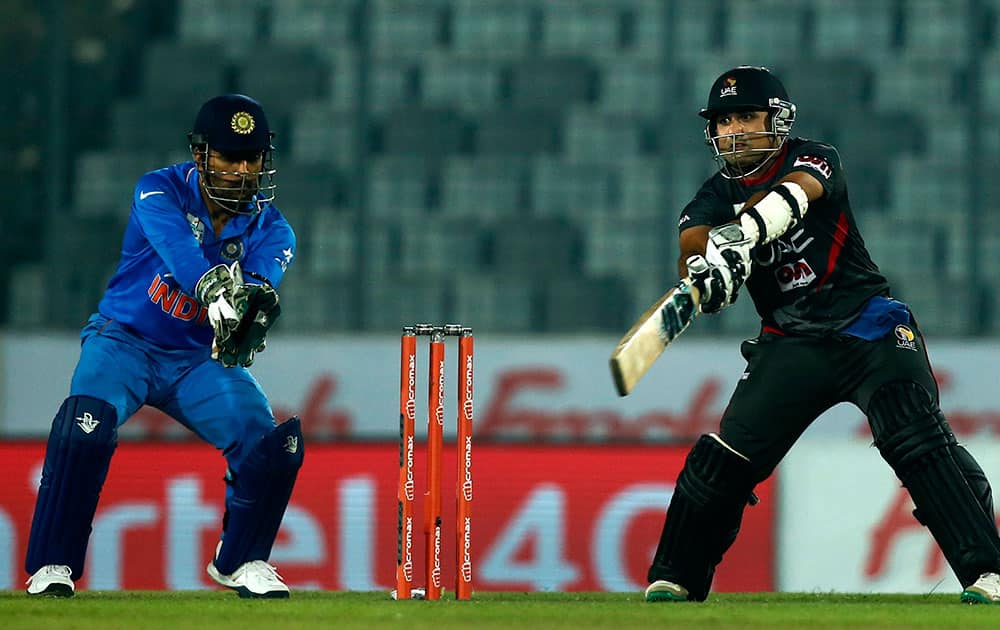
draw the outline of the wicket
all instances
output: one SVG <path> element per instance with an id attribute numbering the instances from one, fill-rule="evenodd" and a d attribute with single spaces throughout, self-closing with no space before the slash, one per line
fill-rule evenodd
<path id="1" fill-rule="evenodd" d="M 424 495 L 424 519 L 426 600 L 439 600 L 442 594 L 441 557 L 442 535 L 441 498 L 441 476 L 444 420 L 445 364 L 445 336 L 458 336 L 458 370 L 456 512 L 456 599 L 470 599 L 472 590 L 471 539 L 472 473 L 473 373 L 474 363 L 474 340 L 471 328 L 456 324 L 437 325 L 419 324 L 403 327 L 401 341 L 400 422 L 396 591 L 396 600 L 411 599 L 413 588 L 413 504 L 415 491 L 414 470 L 414 455 L 416 408 L 417 336 L 429 336 L 428 404 L 426 489 Z"/>

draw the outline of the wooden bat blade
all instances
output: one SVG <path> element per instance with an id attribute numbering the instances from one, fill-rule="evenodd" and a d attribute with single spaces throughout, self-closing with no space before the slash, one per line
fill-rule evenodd
<path id="1" fill-rule="evenodd" d="M 700 312 L 697 306 L 699 300 L 698 289 L 691 284 L 690 279 L 684 279 L 653 304 L 635 323 L 619 342 L 610 358 L 610 365 L 615 385 L 620 396 L 627 396 L 639 381 L 670 343 L 685 330 Z M 664 326 L 662 313 L 664 306 L 672 301 L 685 308 L 676 309 L 683 317 L 678 328 L 672 332 Z"/>

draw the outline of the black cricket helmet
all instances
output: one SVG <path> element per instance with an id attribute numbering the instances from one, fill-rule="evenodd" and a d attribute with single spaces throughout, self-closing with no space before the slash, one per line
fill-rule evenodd
<path id="1" fill-rule="evenodd" d="M 790 100 L 782 83 L 768 68 L 760 66 L 739 66 L 721 74 L 714 82 L 708 97 L 707 105 L 698 114 L 707 120 L 704 132 L 706 142 L 712 149 L 723 176 L 729 178 L 745 177 L 759 170 L 782 148 L 790 133 L 796 114 L 796 107 Z M 769 113 L 767 124 L 769 128 L 764 132 L 717 135 L 715 120 L 721 114 L 734 113 L 760 110 Z M 772 136 L 771 146 L 764 148 L 737 149 L 743 136 L 758 138 L 762 135 Z M 759 158 L 741 166 L 738 159 L 748 154 L 756 154 Z M 729 138 L 730 150 L 720 150 L 719 138 Z"/>
<path id="2" fill-rule="evenodd" d="M 208 197 L 230 212 L 242 214 L 254 214 L 274 199 L 276 187 L 273 177 L 276 171 L 272 164 L 272 140 L 274 136 L 262 105 L 251 97 L 240 94 L 224 94 L 210 99 L 203 104 L 197 114 L 192 131 L 188 135 L 192 151 L 198 155 L 203 187 Z M 234 171 L 230 172 L 209 168 L 209 151 L 221 153 L 229 162 L 246 161 L 254 165 L 260 159 L 260 170 Z M 226 179 L 226 175 L 241 175 L 239 182 Z"/>

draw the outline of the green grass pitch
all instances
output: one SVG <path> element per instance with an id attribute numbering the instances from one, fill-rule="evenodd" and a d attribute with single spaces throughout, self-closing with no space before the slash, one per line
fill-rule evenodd
<path id="1" fill-rule="evenodd" d="M 908 595 L 802 594 L 789 593 L 713 594 L 706 603 L 644 603 L 641 594 L 581 593 L 523 593 L 475 592 L 471 601 L 457 602 L 447 597 L 439 602 L 415 601 L 395 602 L 385 593 L 317 592 L 294 592 L 289 600 L 241 600 L 232 592 L 86 591 L 71 599 L 34 599 L 19 591 L 0 591 L 0 626 L 8 630 L 16 628 L 108 629 L 117 628 L 166 629 L 221 627 L 228 628 L 473 628 L 642 628 L 655 627 L 729 629 L 768 628 L 825 629 L 923 628 L 944 629 L 1000 628 L 1000 606 L 975 606 L 959 603 L 958 594 Z"/>

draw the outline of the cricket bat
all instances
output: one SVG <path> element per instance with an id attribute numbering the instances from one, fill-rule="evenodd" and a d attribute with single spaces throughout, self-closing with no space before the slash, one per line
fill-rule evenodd
<path id="1" fill-rule="evenodd" d="M 616 388 L 620 396 L 627 396 L 668 345 L 682 333 L 699 314 L 699 292 L 689 278 L 684 278 L 651 306 L 635 323 L 619 342 L 610 358 L 610 365 Z M 671 326 L 664 322 L 663 311 L 668 304 L 672 304 L 672 310 L 678 314 L 680 320 Z"/>

